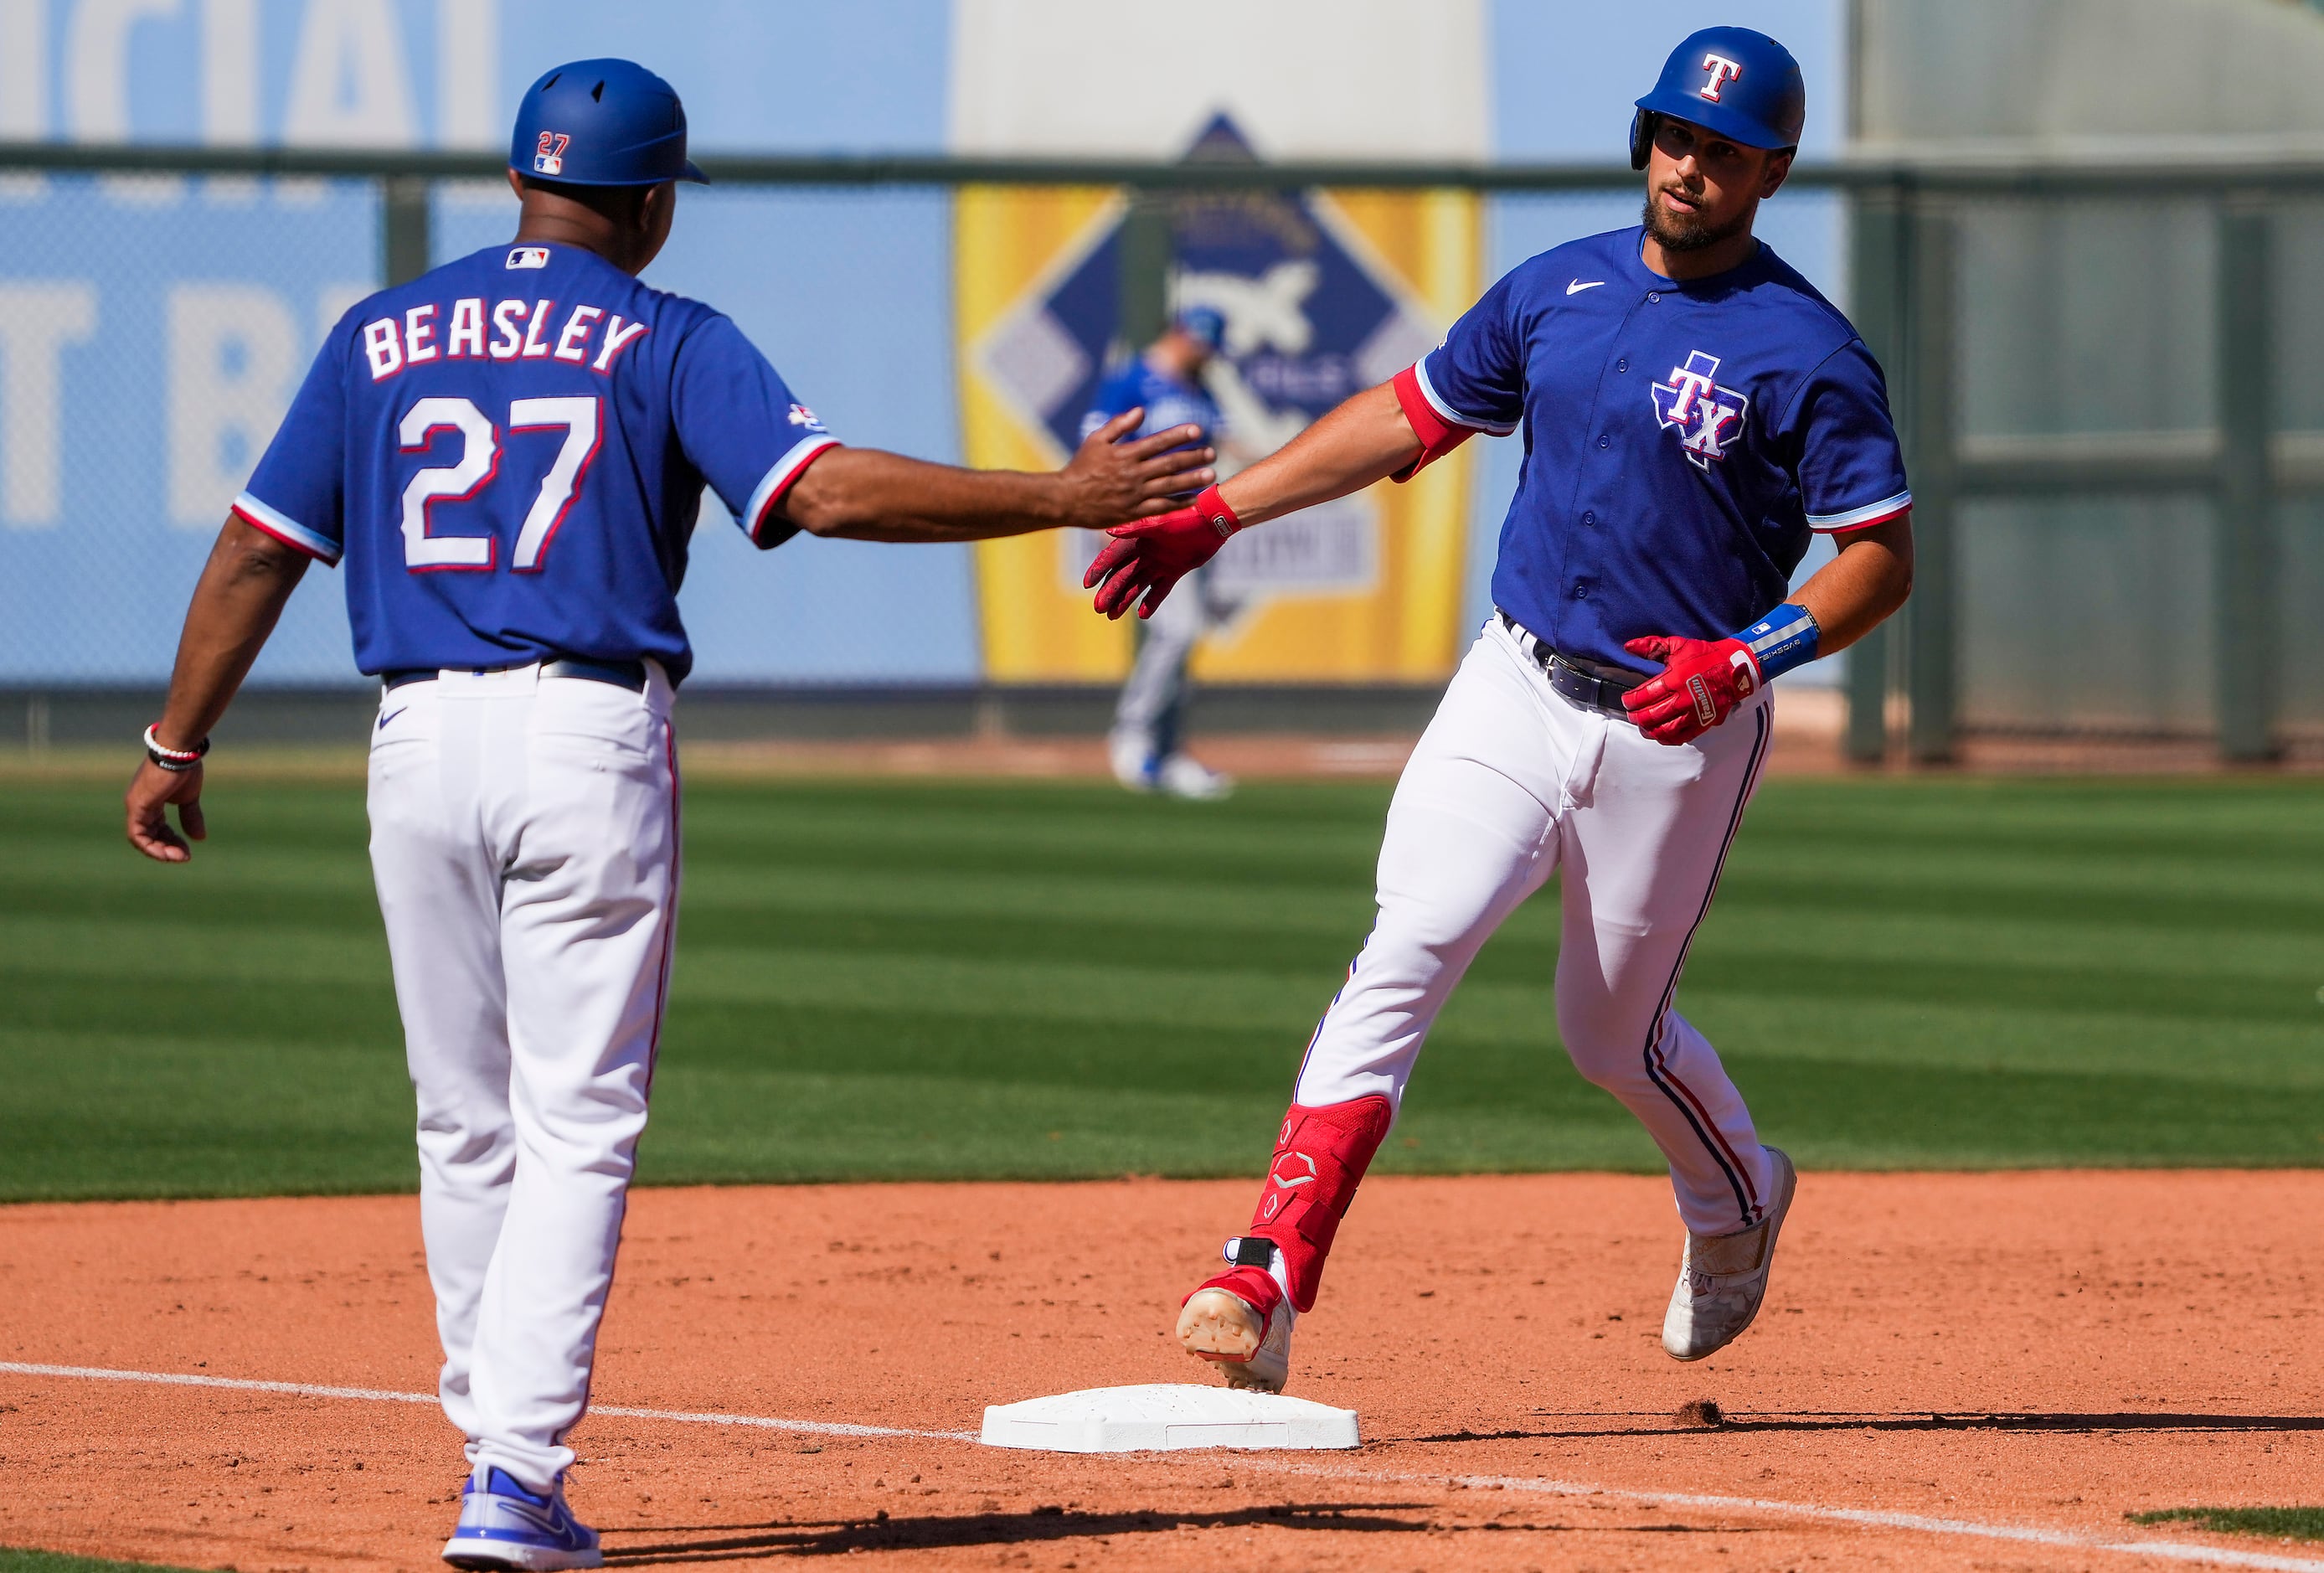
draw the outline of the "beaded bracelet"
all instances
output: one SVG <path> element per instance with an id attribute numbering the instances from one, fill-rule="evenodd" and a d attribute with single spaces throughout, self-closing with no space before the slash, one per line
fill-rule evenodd
<path id="1" fill-rule="evenodd" d="M 210 740 L 206 736 L 190 750 L 171 749 L 159 742 L 156 734 L 158 722 L 145 728 L 143 742 L 149 758 L 153 764 L 166 772 L 180 773 L 192 770 L 198 765 L 210 748 Z"/>

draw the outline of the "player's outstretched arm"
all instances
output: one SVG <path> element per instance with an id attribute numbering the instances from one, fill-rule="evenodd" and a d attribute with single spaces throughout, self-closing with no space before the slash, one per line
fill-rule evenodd
<path id="1" fill-rule="evenodd" d="M 1726 639 L 1711 641 L 1660 635 L 1631 640 L 1624 647 L 1635 655 L 1665 663 L 1664 672 L 1624 694 L 1624 707 L 1646 735 L 1671 746 L 1688 743 L 1718 724 L 1774 675 L 1854 643 L 1900 607 L 1910 594 L 1914 567 L 1910 513 L 1840 536 L 1837 555 L 1769 616 Z"/>
<path id="2" fill-rule="evenodd" d="M 168 699 L 152 736 L 164 748 L 190 751 L 198 747 L 225 712 L 311 560 L 306 555 L 274 540 L 235 517 L 228 517 L 198 583 L 181 634 Z M 200 802 L 203 772 L 198 762 L 184 772 L 165 771 L 149 760 L 142 763 L 126 792 L 127 838 L 139 852 L 160 862 L 182 863 L 191 856 L 188 840 L 203 840 L 206 831 Z M 183 834 L 170 825 L 166 807 L 175 803 Z"/>
<path id="3" fill-rule="evenodd" d="M 1095 607 L 1113 619 L 1137 606 L 1140 617 L 1150 616 L 1181 577 L 1208 560 L 1235 531 L 1343 495 L 1406 469 L 1422 455 L 1424 446 L 1389 382 L 1353 395 L 1308 427 L 1285 447 L 1197 498 L 1194 505 L 1115 530 L 1085 577 L 1085 588 L 1096 589 Z"/>
<path id="4" fill-rule="evenodd" d="M 817 536 L 905 542 L 965 541 L 1067 527 L 1100 529 L 1167 510 L 1174 500 L 1214 480 L 1213 449 L 1185 447 L 1203 437 L 1199 426 L 1179 426 L 1148 438 L 1126 440 L 1143 420 L 1143 409 L 1128 411 L 1093 431 L 1063 470 L 1046 474 L 966 469 L 868 449 L 834 448 L 822 454 L 787 493 L 780 510 L 790 522 Z"/>

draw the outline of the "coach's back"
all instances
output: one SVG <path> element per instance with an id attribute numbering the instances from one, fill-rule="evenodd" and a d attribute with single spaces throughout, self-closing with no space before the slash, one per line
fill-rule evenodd
<path id="1" fill-rule="evenodd" d="M 247 523 L 328 562 L 344 557 L 357 664 L 364 671 L 506 665 L 559 654 L 608 662 L 653 658 L 679 681 L 692 662 L 676 600 L 706 480 L 762 547 L 793 532 L 774 513 L 787 481 L 833 439 L 728 318 L 698 302 L 648 287 L 589 250 L 531 242 L 480 251 L 358 303 L 336 326 L 236 509 Z"/>

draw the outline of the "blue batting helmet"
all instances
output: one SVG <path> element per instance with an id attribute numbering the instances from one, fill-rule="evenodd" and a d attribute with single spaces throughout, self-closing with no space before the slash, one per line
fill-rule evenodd
<path id="1" fill-rule="evenodd" d="M 1764 149 L 1790 149 L 1798 146 L 1804 123 L 1805 88 L 1799 64 L 1782 44 L 1763 33 L 1739 27 L 1717 27 L 1701 30 L 1685 39 L 1669 57 L 1653 90 L 1637 101 L 1630 134 L 1633 168 L 1645 169 L 1657 116 L 1665 116 L 1699 125 L 1737 143 Z"/>
<path id="2" fill-rule="evenodd" d="M 1226 330 L 1226 320 L 1222 313 L 1213 307 L 1196 306 L 1182 310 L 1176 316 L 1174 327 L 1213 354 L 1219 351 L 1223 342 Z"/>
<path id="3" fill-rule="evenodd" d="M 511 148 L 511 165 L 519 174 L 583 186 L 645 186 L 675 180 L 708 183 L 687 155 L 687 121 L 678 95 L 664 79 L 632 62 L 614 58 L 572 62 L 548 72 L 530 88 L 519 106 Z"/>

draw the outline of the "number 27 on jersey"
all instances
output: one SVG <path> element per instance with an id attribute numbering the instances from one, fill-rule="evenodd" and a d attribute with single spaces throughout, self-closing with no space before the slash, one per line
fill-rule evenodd
<path id="1" fill-rule="evenodd" d="M 473 501 L 494 480 L 502 456 L 500 435 L 493 421 L 469 398 L 430 395 L 416 401 L 401 421 L 397 433 L 402 451 L 437 453 L 439 436 L 456 433 L 461 444 L 456 462 L 424 467 L 413 474 L 401 494 L 401 527 L 407 568 L 412 571 L 463 570 L 489 571 L 496 568 L 497 538 L 493 533 L 468 534 L 434 530 L 436 506 Z M 510 566 L 513 572 L 538 572 L 602 442 L 603 403 L 596 395 L 519 398 L 508 406 L 506 430 L 561 430 L 565 435 L 558 454 L 542 478 L 518 533 Z"/>

